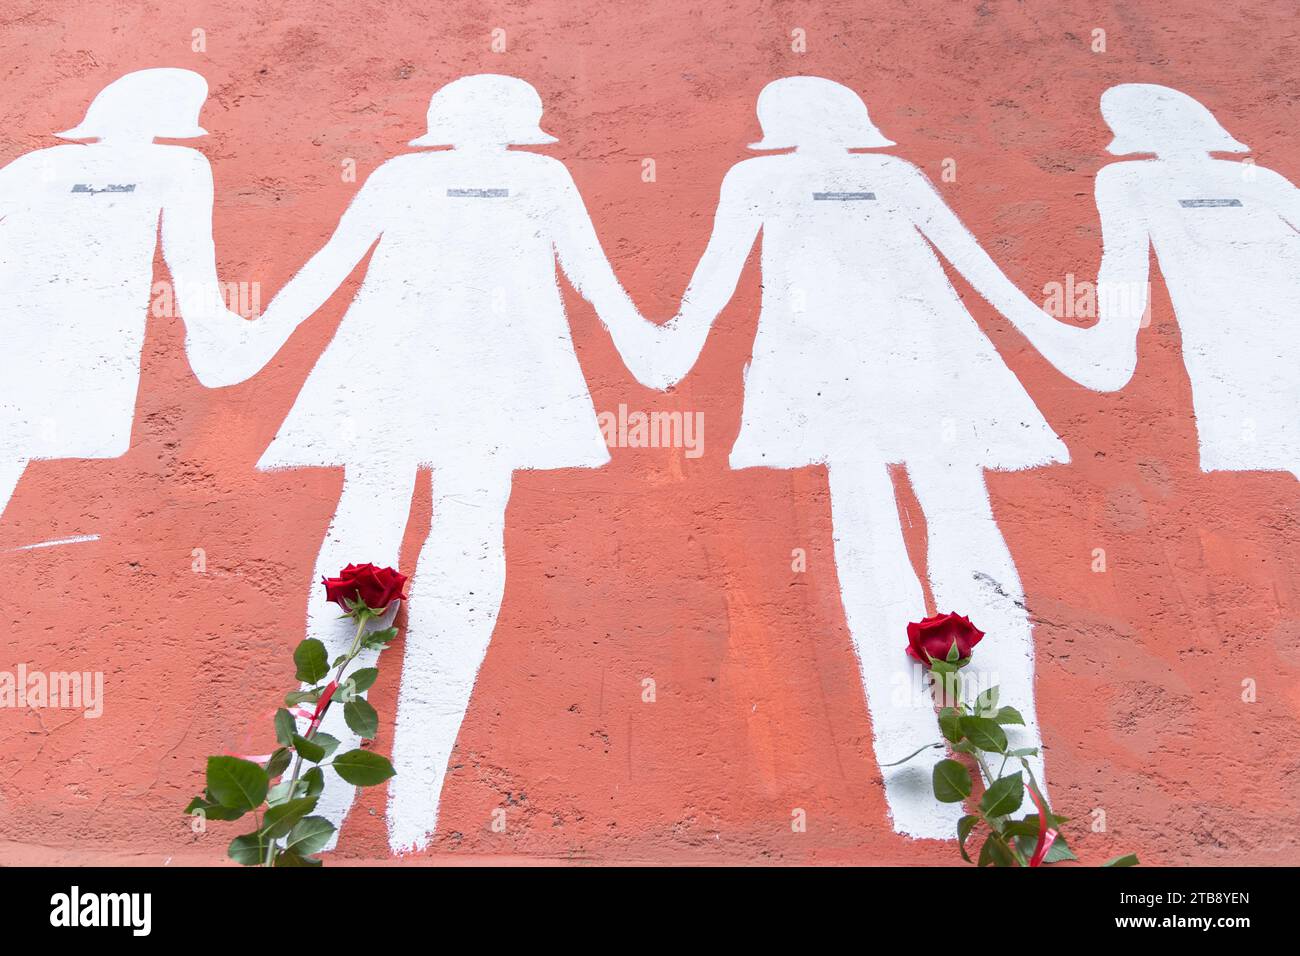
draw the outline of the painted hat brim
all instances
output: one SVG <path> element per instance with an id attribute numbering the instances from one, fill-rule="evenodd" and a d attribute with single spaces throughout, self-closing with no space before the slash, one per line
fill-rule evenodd
<path id="1" fill-rule="evenodd" d="M 765 138 L 759 142 L 748 144 L 747 149 L 758 151 L 771 151 L 791 149 L 815 144 L 807 143 L 803 144 L 797 143 L 775 142 Z M 869 143 L 845 144 L 835 144 L 845 149 L 867 149 L 888 147 L 898 145 L 883 136 Z"/>
<path id="2" fill-rule="evenodd" d="M 1158 154 L 1159 150 L 1155 145 L 1147 143 L 1140 143 L 1117 135 L 1105 148 L 1107 152 L 1113 155 Z M 1229 138 L 1216 145 L 1212 144 L 1204 147 L 1204 151 L 1208 153 L 1218 152 L 1241 153 L 1248 153 L 1253 151 L 1250 147 L 1233 138 Z"/>
<path id="3" fill-rule="evenodd" d="M 463 144 L 464 140 L 457 141 L 455 137 L 448 135 L 438 135 L 431 132 L 410 141 L 408 145 L 420 147 L 454 147 Z M 549 135 L 539 129 L 534 133 L 511 137 L 503 145 L 545 145 L 560 142 L 557 138 Z"/>
<path id="4" fill-rule="evenodd" d="M 105 131 L 95 130 L 87 127 L 83 124 L 65 131 L 54 133 L 56 137 L 72 140 L 99 139 L 106 137 Z M 183 131 L 173 132 L 163 130 L 152 132 L 153 138 L 173 139 L 196 138 L 209 135 L 208 130 L 196 125 Z"/>

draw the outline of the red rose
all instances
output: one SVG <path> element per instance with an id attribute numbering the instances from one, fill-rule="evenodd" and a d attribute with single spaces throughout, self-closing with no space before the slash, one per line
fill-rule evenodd
<path id="1" fill-rule="evenodd" d="M 945 661 L 955 642 L 958 650 L 958 663 L 964 663 L 970 659 L 974 647 L 985 634 L 976 628 L 968 618 L 954 613 L 929 616 L 918 623 L 909 623 L 907 627 L 908 641 L 907 654 L 928 666 L 930 658 Z"/>
<path id="2" fill-rule="evenodd" d="M 338 604 L 347 612 L 352 612 L 345 601 L 361 600 L 372 610 L 381 611 L 393 601 L 406 599 L 403 589 L 407 578 L 392 568 L 378 568 L 371 563 L 357 565 L 350 564 L 342 570 L 337 578 L 323 578 L 327 599 Z"/>

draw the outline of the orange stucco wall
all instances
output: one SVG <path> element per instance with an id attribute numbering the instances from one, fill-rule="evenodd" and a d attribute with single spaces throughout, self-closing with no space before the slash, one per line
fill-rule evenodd
<path id="1" fill-rule="evenodd" d="M 420 132 L 432 90 L 463 73 L 509 72 L 539 89 L 556 145 L 539 148 L 570 168 L 617 274 L 646 316 L 670 318 L 708 237 L 722 177 L 758 136 L 754 99 L 769 79 L 799 73 L 830 77 L 860 92 L 900 155 L 920 166 L 1011 279 L 1032 294 L 1068 275 L 1095 276 L 1101 243 L 1092 189 L 1109 137 L 1096 108 L 1103 89 L 1127 81 L 1163 83 L 1197 96 L 1269 167 L 1300 180 L 1300 104 L 1289 97 L 1297 51 L 1292 3 L 967 2 L 466 3 L 328 2 L 12 3 L 0 14 L 0 162 L 51 143 L 105 83 L 134 68 L 180 65 L 205 75 L 212 91 L 203 118 L 216 186 L 215 236 L 221 279 L 258 284 L 263 305 L 323 243 L 366 175 Z M 575 343 L 596 407 L 704 412 L 705 454 L 689 459 L 681 449 L 615 448 L 606 468 L 518 474 L 508 509 L 506 596 L 453 759 L 433 848 L 414 859 L 528 857 L 675 862 L 950 862 L 953 845 L 896 836 L 888 825 L 863 694 L 837 588 L 825 471 L 729 470 L 761 281 L 755 254 L 692 374 L 666 395 L 636 384 L 588 305 L 565 286 Z M 177 321 L 150 320 L 131 450 L 120 459 L 38 461 L 27 470 L 0 525 L 0 667 L 105 672 L 103 717 L 31 708 L 0 713 L 0 860 L 220 861 L 238 825 L 214 824 L 199 836 L 179 811 L 200 785 L 206 754 L 270 750 L 269 710 L 293 681 L 288 652 L 301 637 L 313 562 L 342 484 L 334 469 L 254 470 L 356 287 L 357 274 L 255 379 L 230 389 L 205 390 L 188 370 Z M 1300 486 L 1288 473 L 1202 473 L 1178 330 L 1158 271 L 1135 379 L 1117 394 L 1092 393 L 1060 375 L 959 279 L 966 304 L 1072 452 L 1072 464 L 988 476 L 994 510 L 1017 563 L 1036 630 L 1038 706 L 1057 811 L 1073 818 L 1072 846 L 1089 863 L 1132 849 L 1150 863 L 1300 863 L 1294 726 L 1300 715 Z M 336 857 L 387 859 L 381 787 L 349 818 Z M 371 697 L 385 724 L 376 746 L 388 748 L 400 669 L 392 654 Z M 900 469 L 900 509 L 914 560 L 923 561 L 925 525 Z M 428 476 L 418 484 L 402 565 L 409 571 L 430 513 Z M 25 551 L 25 544 L 91 535 L 99 539 Z M 807 549 L 807 572 L 791 571 L 793 548 Z M 807 832 L 791 832 L 793 809 L 807 811 Z M 492 29 L 506 30 L 506 52 L 490 50 Z M 806 30 L 807 52 L 791 51 L 793 29 Z M 1093 810 L 1105 810 L 1106 833 L 1090 831 Z M 1106 52 L 1089 49 L 1095 28 L 1106 30 Z M 654 704 L 642 702 L 644 677 L 658 687 Z M 956 160 L 956 181 L 942 181 L 943 160 Z"/>

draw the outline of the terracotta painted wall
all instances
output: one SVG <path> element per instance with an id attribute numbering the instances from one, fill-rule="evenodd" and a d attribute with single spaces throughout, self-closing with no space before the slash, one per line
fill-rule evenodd
<path id="1" fill-rule="evenodd" d="M 1300 105 L 1291 94 L 1299 45 L 1292 2 L 863 2 L 594 3 L 590 2 L 40 3 L 8 0 L 0 14 L 0 162 L 51 144 L 105 84 L 130 70 L 171 65 L 199 71 L 211 86 L 201 142 L 216 177 L 215 237 L 222 280 L 258 284 L 263 305 L 323 243 L 366 175 L 422 131 L 430 93 L 461 74 L 496 71 L 525 78 L 540 91 L 557 145 L 539 148 L 570 168 L 617 275 L 646 316 L 669 319 L 708 239 L 722 177 L 758 136 L 754 100 L 767 81 L 790 74 L 825 75 L 860 92 L 899 155 L 918 165 L 1013 281 L 1038 299 L 1046 283 L 1094 277 L 1102 248 L 1092 186 L 1110 136 L 1097 111 L 1100 93 L 1119 82 L 1164 83 L 1197 97 L 1264 165 L 1300 182 Z M 667 862 L 949 862 L 952 844 L 905 839 L 889 828 L 864 698 L 837 587 L 825 470 L 729 470 L 760 293 L 756 252 L 693 372 L 669 394 L 638 386 L 588 305 L 564 286 L 576 347 L 597 408 L 703 412 L 705 450 L 615 448 L 606 468 L 518 474 L 508 509 L 505 601 L 459 739 L 432 849 L 407 861 L 494 857 Z M 1202 473 L 1179 329 L 1158 270 L 1135 379 L 1119 393 L 1092 393 L 1062 376 L 958 278 L 966 304 L 1071 451 L 1072 463 L 988 476 L 993 507 L 1019 568 L 1035 630 L 1038 706 L 1056 809 L 1074 819 L 1074 849 L 1092 863 L 1132 849 L 1150 863 L 1300 863 L 1295 727 L 1300 714 L 1300 486 L 1281 472 Z M 196 836 L 181 813 L 211 752 L 268 752 L 270 709 L 293 681 L 287 653 L 301 637 L 313 561 L 341 488 L 338 470 L 254 470 L 358 284 L 360 269 L 259 376 L 232 389 L 206 390 L 188 370 L 178 321 L 150 319 L 131 450 L 120 459 L 39 461 L 28 468 L 0 525 L 0 669 L 103 671 L 104 715 L 24 708 L 0 713 L 0 860 L 221 861 L 233 824 Z M 349 818 L 336 857 L 388 858 L 381 787 Z M 897 471 L 900 510 L 913 560 L 922 563 L 926 530 L 903 470 Z M 371 696 L 385 723 L 377 747 L 388 749 L 400 670 L 393 654 Z M 402 566 L 409 571 L 431 510 L 427 475 L 418 483 Z M 792 549 L 807 549 L 807 572 L 791 571 Z M 807 833 L 791 832 L 793 809 L 807 810 Z M 506 30 L 506 53 L 490 51 L 492 29 Z M 98 539 L 24 550 L 25 545 L 84 536 Z M 806 30 L 807 52 L 791 51 L 792 29 Z M 1093 810 L 1105 810 L 1107 832 L 1090 832 Z M 657 701 L 641 702 L 645 677 L 656 681 Z M 1096 28 L 1106 30 L 1105 53 L 1089 49 Z M 206 31 L 206 52 L 191 51 L 194 29 Z M 943 160 L 956 160 L 956 181 L 942 181 Z"/>

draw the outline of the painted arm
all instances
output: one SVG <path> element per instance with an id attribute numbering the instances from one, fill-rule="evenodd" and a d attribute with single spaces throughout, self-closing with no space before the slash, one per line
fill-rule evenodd
<path id="1" fill-rule="evenodd" d="M 186 151 L 176 171 L 178 181 L 164 201 L 161 216 L 161 235 L 163 256 L 170 272 L 175 300 L 185 324 L 187 354 L 196 376 L 203 385 L 214 388 L 234 384 L 248 377 L 241 368 L 243 357 L 254 334 L 254 324 L 227 309 L 217 277 L 212 229 L 213 201 L 213 179 L 208 161 L 198 152 Z"/>
<path id="2" fill-rule="evenodd" d="M 385 186 L 389 177 L 384 167 L 380 167 L 369 178 L 348 206 L 328 241 L 276 294 L 265 311 L 262 321 L 274 325 L 282 336 L 279 345 L 304 321 L 316 312 L 334 293 L 375 243 L 383 231 L 383 210 L 389 191 Z M 268 361 L 274 351 L 266 356 Z"/>
<path id="3" fill-rule="evenodd" d="M 745 185 L 743 172 L 738 165 L 728 173 L 723 182 L 710 240 L 685 292 L 677 316 L 657 330 L 657 375 L 666 385 L 677 382 L 688 373 L 698 358 L 713 322 L 734 294 L 741 273 L 761 227 L 761 213 Z"/>
<path id="4" fill-rule="evenodd" d="M 328 299 L 369 249 L 379 232 L 369 213 L 371 204 L 365 187 L 353 200 L 328 243 L 281 290 L 258 319 L 249 321 L 226 309 L 216 278 L 214 249 L 211 236 L 212 176 L 205 160 L 200 175 L 195 175 L 191 188 L 163 211 L 163 253 L 171 269 L 187 331 L 187 351 L 198 379 L 211 388 L 241 383 L 262 369 L 290 337 L 296 328 Z"/>
<path id="5" fill-rule="evenodd" d="M 1148 239 L 1145 225 L 1107 177 L 1099 176 L 1097 190 L 1105 250 L 1098 278 L 1100 321 L 1089 329 L 1065 324 L 1042 310 L 1007 278 L 918 170 L 914 190 L 916 224 L 921 231 L 986 300 L 1016 326 L 1044 356 L 1063 373 L 1087 387 L 1103 391 L 1119 389 L 1131 378 L 1136 360 L 1136 332 L 1146 308 L 1146 283 Z M 1109 295 L 1114 289 L 1132 290 L 1131 294 Z"/>
<path id="6" fill-rule="evenodd" d="M 161 217 L 162 253 L 171 275 L 175 299 L 186 328 L 186 352 L 196 376 L 203 385 L 214 388 L 235 384 L 250 377 L 265 363 L 255 360 L 269 328 L 261 321 L 249 321 L 227 309 L 217 275 L 212 231 L 213 181 L 210 167 L 203 155 L 188 150 L 176 170 L 177 182 L 164 201 Z"/>
<path id="7" fill-rule="evenodd" d="M 594 308 L 600 321 L 610 333 L 623 361 L 638 380 L 650 387 L 657 387 L 652 363 L 657 326 L 643 318 L 615 275 L 603 250 L 581 196 L 567 169 L 557 166 L 558 194 L 552 227 L 553 243 L 560 266 L 576 289 Z"/>
<path id="8" fill-rule="evenodd" d="M 1017 324 L 1039 351 L 1063 373 L 1088 388 L 1100 391 L 1121 390 L 1131 379 L 1137 363 L 1137 338 L 1150 303 L 1148 291 L 1150 236 L 1137 198 L 1127 181 L 1127 172 L 1115 166 L 1104 168 L 1097 176 L 1095 192 L 1102 230 L 1103 252 L 1096 285 L 1098 322 L 1088 328 L 1063 323 L 1036 309 L 1026 311 Z"/>

